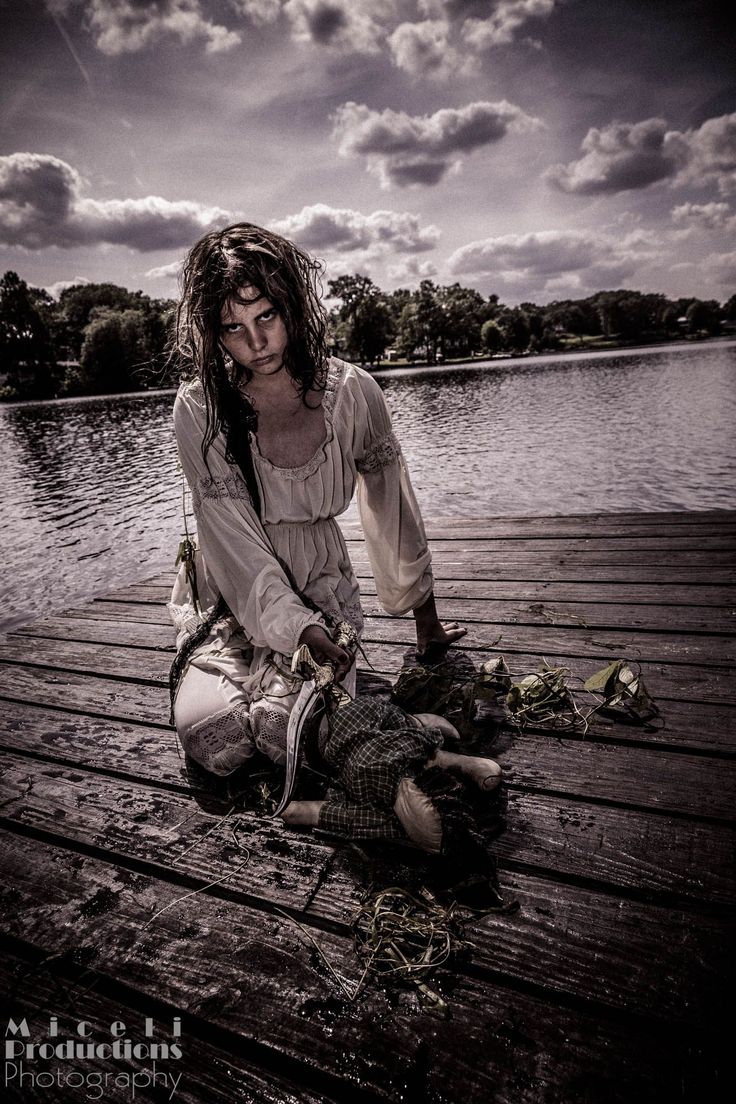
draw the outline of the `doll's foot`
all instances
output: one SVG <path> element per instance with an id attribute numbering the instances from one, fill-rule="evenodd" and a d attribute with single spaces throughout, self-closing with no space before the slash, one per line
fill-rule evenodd
<path id="1" fill-rule="evenodd" d="M 424 851 L 435 854 L 440 853 L 442 838 L 442 823 L 438 812 L 431 801 L 410 778 L 405 777 L 401 780 L 397 789 L 394 811 L 409 839 Z"/>
<path id="2" fill-rule="evenodd" d="M 430 713 L 419 713 L 411 715 L 413 719 L 417 723 L 419 727 L 431 727 L 438 728 L 441 732 L 445 740 L 450 740 L 454 742 L 459 741 L 460 737 L 458 730 L 445 718 L 439 715 Z"/>
<path id="3" fill-rule="evenodd" d="M 324 803 L 323 801 L 291 801 L 280 815 L 286 825 L 292 827 L 317 827 L 321 809 Z"/>
<path id="4" fill-rule="evenodd" d="M 429 761 L 428 766 L 434 766 L 458 771 L 470 779 L 482 790 L 488 792 L 497 788 L 501 781 L 502 771 L 498 763 L 489 759 L 453 753 L 439 748 L 433 759 Z"/>

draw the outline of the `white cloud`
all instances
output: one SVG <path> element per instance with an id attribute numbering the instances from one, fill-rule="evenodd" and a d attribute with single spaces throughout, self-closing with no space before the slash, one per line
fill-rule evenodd
<path id="1" fill-rule="evenodd" d="M 710 202 L 706 204 L 699 204 L 691 202 L 687 202 L 673 208 L 671 214 L 674 223 L 678 225 L 693 226 L 700 229 L 710 230 L 723 229 L 729 230 L 736 229 L 736 216 L 732 212 L 728 202 Z"/>
<path id="2" fill-rule="evenodd" d="M 598 287 L 615 285 L 657 254 L 652 248 L 657 244 L 652 236 L 637 237 L 635 232 L 623 240 L 603 233 L 560 230 L 550 230 L 523 234 L 512 234 L 471 242 L 455 251 L 448 260 L 449 270 L 456 275 L 488 277 L 509 286 L 523 286 L 538 293 L 552 293 L 563 287 Z"/>
<path id="3" fill-rule="evenodd" d="M 502 0 L 495 7 L 491 15 L 486 18 L 468 18 L 463 22 L 462 34 L 465 41 L 472 49 L 482 51 L 514 42 L 518 32 L 531 20 L 547 18 L 553 11 L 556 5 L 556 0 Z M 452 6 L 452 0 L 448 0 L 446 7 Z M 478 5 L 465 5 L 469 9 Z M 455 7 L 462 7 L 462 1 Z"/>
<path id="4" fill-rule="evenodd" d="M 434 249 L 439 237 L 439 230 L 433 225 L 421 227 L 417 215 L 380 209 L 367 216 L 356 210 L 333 208 L 323 203 L 304 207 L 300 213 L 272 223 L 273 229 L 287 237 L 292 238 L 308 250 L 347 253 L 389 249 L 406 253 L 416 253 Z"/>
<path id="5" fill-rule="evenodd" d="M 204 14 L 201 0 L 83 0 L 84 23 L 93 35 L 96 47 L 103 53 L 112 56 L 136 52 L 147 48 L 168 37 L 174 37 L 186 44 L 201 38 L 205 41 L 207 53 L 225 52 L 241 42 L 240 34 L 212 21 Z M 51 10 L 65 12 L 72 5 L 55 0 Z"/>
<path id="6" fill-rule="evenodd" d="M 333 117 L 334 127 L 333 136 L 339 140 L 339 153 L 343 156 L 366 156 L 369 170 L 377 174 L 384 188 L 393 184 L 402 187 L 414 184 L 432 185 L 437 183 L 453 168 L 457 168 L 465 157 L 473 151 L 498 141 L 508 133 L 532 129 L 541 125 L 539 120 L 529 116 L 520 108 L 506 101 L 494 103 L 479 101 L 458 109 L 442 109 L 429 116 L 415 116 L 389 109 L 380 112 L 353 102 L 342 105 Z"/>
<path id="7" fill-rule="evenodd" d="M 736 192 L 736 113 L 707 120 L 698 128 L 685 131 L 668 130 L 665 120 L 653 117 L 635 124 L 613 122 L 601 128 L 590 128 L 582 143 L 582 157 L 565 165 L 559 164 L 548 169 L 544 177 L 557 189 L 571 194 L 592 195 L 640 189 L 664 180 L 680 185 L 688 183 L 702 186 L 715 183 L 723 196 Z"/>
<path id="8" fill-rule="evenodd" d="M 96 200 L 83 195 L 83 181 L 79 173 L 67 163 L 48 154 L 16 153 L 0 158 L 0 242 L 33 250 L 54 246 L 69 248 L 84 244 L 115 243 L 140 252 L 186 246 L 207 231 L 231 219 L 228 211 L 184 200 L 172 201 L 156 196 L 133 199 Z"/>
<path id="9" fill-rule="evenodd" d="M 720 253 L 712 253 L 704 260 L 702 267 L 706 275 L 717 285 L 725 290 L 727 299 L 736 289 L 736 251 Z"/>
<path id="10" fill-rule="evenodd" d="M 675 183 L 691 183 L 699 186 L 715 183 L 722 197 L 736 194 L 736 112 L 706 120 L 699 128 L 681 132 L 673 132 L 673 137 L 686 149 L 686 164 Z"/>
<path id="11" fill-rule="evenodd" d="M 45 289 L 54 299 L 58 299 L 62 291 L 74 286 L 88 284 L 92 281 L 84 277 L 76 277 L 69 280 L 59 280 L 45 287 Z"/>
<path id="12" fill-rule="evenodd" d="M 412 257 L 388 267 L 387 274 L 390 281 L 395 284 L 403 286 L 410 286 L 417 285 L 424 279 L 431 279 L 437 275 L 438 270 L 433 262 L 426 260 L 421 261 L 416 257 Z"/>
<path id="13" fill-rule="evenodd" d="M 282 11 L 282 0 L 230 0 L 231 6 L 240 14 L 246 17 L 257 26 L 267 25 L 277 21 Z"/>
<path id="14" fill-rule="evenodd" d="M 395 65 L 416 77 L 428 77 L 443 79 L 469 70 L 470 57 L 463 58 L 449 42 L 449 24 L 443 20 L 429 20 L 421 22 L 400 24 L 387 39 Z"/>
<path id="15" fill-rule="evenodd" d="M 182 270 L 182 262 L 180 260 L 163 265 L 154 267 L 144 272 L 145 277 L 151 279 L 178 279 Z"/>

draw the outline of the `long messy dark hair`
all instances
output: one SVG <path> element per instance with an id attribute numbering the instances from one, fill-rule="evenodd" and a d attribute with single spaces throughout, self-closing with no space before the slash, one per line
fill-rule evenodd
<path id="1" fill-rule="evenodd" d="M 257 413 L 238 385 L 250 380 L 251 372 L 233 362 L 220 344 L 221 311 L 227 300 L 238 300 L 242 288 L 252 285 L 273 304 L 283 319 L 288 337 L 283 366 L 296 383 L 305 403 L 308 392 L 324 388 L 328 355 L 326 318 L 320 299 L 322 265 L 284 237 L 250 223 L 240 223 L 205 235 L 191 250 L 184 264 L 181 295 L 176 318 L 175 352 L 184 378 L 200 378 L 203 387 L 206 406 L 206 427 L 201 449 L 206 464 L 208 450 L 218 433 L 224 432 L 227 461 L 240 467 L 255 510 L 260 514 L 261 505 L 250 446 L 249 431 L 257 429 Z"/>
<path id="2" fill-rule="evenodd" d="M 252 286 L 269 299 L 284 320 L 288 341 L 283 362 L 306 403 L 307 393 L 324 388 L 328 355 L 326 317 L 320 302 L 321 264 L 279 235 L 249 223 L 240 223 L 206 235 L 192 247 L 184 266 L 172 353 L 184 379 L 200 378 L 203 387 L 206 406 L 206 426 L 201 450 L 206 465 L 208 449 L 221 430 L 225 436 L 227 461 L 240 467 L 255 511 L 262 514 L 248 431 L 257 429 L 257 413 L 238 385 L 251 379 L 251 373 L 228 357 L 220 342 L 222 308 L 231 298 L 237 301 L 242 288 Z M 231 613 L 225 599 L 220 594 L 212 610 L 177 653 L 170 671 L 171 721 L 173 725 L 176 691 L 189 658 L 197 647 L 206 640 L 217 621 Z"/>

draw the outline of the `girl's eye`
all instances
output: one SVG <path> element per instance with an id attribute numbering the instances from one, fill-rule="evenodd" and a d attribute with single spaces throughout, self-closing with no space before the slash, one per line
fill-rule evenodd
<path id="1" fill-rule="evenodd" d="M 240 325 L 236 323 L 232 323 L 221 326 L 225 333 L 231 334 L 236 332 L 240 327 Z"/>
<path id="2" fill-rule="evenodd" d="M 276 309 L 273 308 L 263 313 L 260 317 L 260 321 L 265 322 L 269 322 L 274 319 L 277 313 Z"/>

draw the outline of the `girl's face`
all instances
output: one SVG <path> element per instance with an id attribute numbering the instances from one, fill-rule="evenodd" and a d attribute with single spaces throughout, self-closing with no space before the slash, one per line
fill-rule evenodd
<path id="1" fill-rule="evenodd" d="M 220 340 L 222 345 L 236 363 L 246 368 L 255 375 L 273 375 L 282 369 L 288 341 L 288 334 L 282 317 L 266 296 L 252 285 L 238 289 L 238 298 L 227 301 L 221 310 Z"/>

